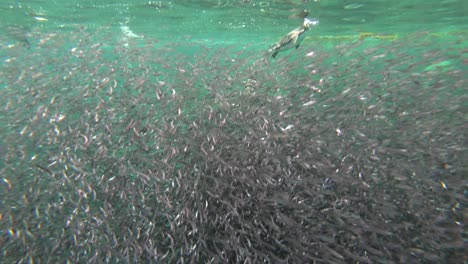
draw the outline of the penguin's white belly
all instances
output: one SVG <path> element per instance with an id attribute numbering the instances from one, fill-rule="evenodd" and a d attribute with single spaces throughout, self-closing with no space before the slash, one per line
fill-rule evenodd
<path id="1" fill-rule="evenodd" d="M 288 50 L 294 48 L 295 48 L 299 45 L 300 45 L 303 40 L 305 36 L 305 34 L 300 34 L 297 39 L 298 40 L 294 41 L 292 40 L 283 47 L 280 48 L 280 50 Z"/>

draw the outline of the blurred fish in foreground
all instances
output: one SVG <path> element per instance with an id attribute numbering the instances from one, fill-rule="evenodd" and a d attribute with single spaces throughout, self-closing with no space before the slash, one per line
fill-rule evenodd
<path id="1" fill-rule="evenodd" d="M 305 48 L 293 52 L 291 61 L 280 59 L 270 65 L 256 49 L 184 43 L 165 45 L 149 38 L 127 38 L 113 44 L 113 32 L 80 29 L 73 32 L 45 33 L 27 54 L 14 47 L 1 52 L 12 52 L 0 66 L 0 129 L 2 137 L 0 179 L 0 243 L 2 263 L 356 263 L 456 263 L 464 260 L 464 204 L 466 200 L 466 80 L 465 63 L 459 55 L 464 48 L 459 36 L 438 37 L 424 34 L 401 37 L 391 41 L 366 38 L 352 41 L 324 40 L 312 50 Z"/>
<path id="2" fill-rule="evenodd" d="M 31 48 L 31 44 L 29 40 L 28 40 L 30 36 L 30 32 L 29 28 L 22 26 L 9 25 L 4 27 L 3 26 L 2 30 L 6 35 L 6 36 L 15 41 L 20 45 L 24 46 L 29 49 Z"/>

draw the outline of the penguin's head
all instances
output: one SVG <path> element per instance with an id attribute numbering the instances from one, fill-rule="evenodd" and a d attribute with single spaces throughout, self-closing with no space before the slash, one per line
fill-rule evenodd
<path id="1" fill-rule="evenodd" d="M 303 26 L 308 29 L 310 27 L 314 25 L 316 25 L 320 22 L 318 20 L 307 18 L 309 17 L 305 17 L 304 20 Z"/>

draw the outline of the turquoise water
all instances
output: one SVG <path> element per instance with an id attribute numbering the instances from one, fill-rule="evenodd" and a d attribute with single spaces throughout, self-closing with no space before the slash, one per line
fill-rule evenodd
<path id="1" fill-rule="evenodd" d="M 0 223 L 0 263 L 466 263 L 464 226 L 467 191 L 466 173 L 467 75 L 466 1 L 314 1 L 275 0 L 271 1 L 186 0 L 174 1 L 8 1 L 0 4 Z M 280 52 L 274 60 L 268 48 L 302 23 L 301 11 L 320 22 L 308 30 L 299 48 Z"/>
<path id="2" fill-rule="evenodd" d="M 61 31 L 74 30 L 78 27 L 88 27 L 93 30 L 104 27 L 110 30 L 117 30 L 122 26 L 128 26 L 134 34 L 162 41 L 184 38 L 204 39 L 216 41 L 240 43 L 270 43 L 290 29 L 298 26 L 298 19 L 294 17 L 305 9 L 310 10 L 310 16 L 316 18 L 321 22 L 312 35 L 323 36 L 337 36 L 358 35 L 365 31 L 380 34 L 400 35 L 406 33 L 427 31 L 432 33 L 463 32 L 467 29 L 466 11 L 468 7 L 465 1 L 450 0 L 442 1 L 410 1 L 389 3 L 388 1 L 311 1 L 289 0 L 260 1 L 224 0 L 190 1 L 175 1 L 30 1 L 26 2 L 14 1 L 5 1 L 0 8 L 2 13 L 1 24 L 8 25 L 21 26 L 33 31 L 41 29 Z"/>

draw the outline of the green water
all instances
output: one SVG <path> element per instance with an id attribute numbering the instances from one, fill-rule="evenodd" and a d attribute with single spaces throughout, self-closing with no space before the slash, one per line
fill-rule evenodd
<path id="1" fill-rule="evenodd" d="M 467 197 L 466 132 L 468 105 L 467 1 L 382 1 L 271 0 L 83 1 L 1 1 L 0 5 L 0 263 L 453 263 L 466 263 L 464 222 Z M 319 23 L 311 28 L 299 48 L 280 53 L 274 60 L 267 48 L 303 22 L 297 15 L 306 8 Z"/>
<path id="2" fill-rule="evenodd" d="M 310 10 L 310 16 L 318 19 L 320 24 L 311 35 L 320 36 L 355 36 L 367 31 L 375 34 L 394 35 L 426 31 L 439 34 L 451 32 L 466 32 L 468 23 L 466 16 L 468 5 L 466 1 L 458 0 L 433 1 L 413 0 L 401 2 L 393 1 L 341 1 L 337 0 L 327 1 L 276 0 L 270 1 L 247 0 L 167 1 L 80 1 L 3 1 L 0 7 L 1 15 L 0 24 L 20 26 L 33 30 L 37 28 L 59 31 L 77 27 L 89 27 L 93 29 L 103 27 L 114 30 L 127 25 L 134 34 L 163 41 L 176 39 L 195 40 L 201 39 L 207 41 L 235 43 L 244 45 L 248 43 L 270 43 L 292 28 L 297 27 L 300 21 L 292 17 L 305 9 Z"/>

